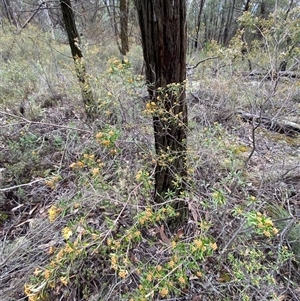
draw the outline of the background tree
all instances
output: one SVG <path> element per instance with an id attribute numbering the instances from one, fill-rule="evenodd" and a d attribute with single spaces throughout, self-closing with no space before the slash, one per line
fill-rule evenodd
<path id="1" fill-rule="evenodd" d="M 120 0 L 120 31 L 121 47 L 120 51 L 122 55 L 126 55 L 126 54 L 129 50 L 128 31 L 128 21 L 129 5 L 129 1 L 127 0 Z"/>
<path id="2" fill-rule="evenodd" d="M 139 0 L 135 0 L 139 21 L 141 33 L 144 58 L 146 66 L 146 77 L 148 84 L 148 90 L 151 102 L 149 103 L 158 109 L 153 114 L 153 121 L 157 161 L 155 171 L 155 198 L 156 202 L 161 202 L 167 195 L 178 196 L 185 189 L 186 171 L 186 165 L 187 111 L 186 99 L 184 82 L 186 78 L 186 47 L 187 43 L 186 22 L 186 2 L 183 0 L 161 0 L 157 1 L 151 0 L 147 1 Z"/>
<path id="3" fill-rule="evenodd" d="M 104 4 L 105 4 L 110 21 L 115 37 L 119 50 L 122 55 L 126 55 L 129 50 L 128 30 L 129 10 L 129 0 L 103 0 Z"/>
<path id="4" fill-rule="evenodd" d="M 69 44 L 71 49 L 72 56 L 74 60 L 76 72 L 77 77 L 78 77 L 81 89 L 83 101 L 88 119 L 94 119 L 94 112 L 93 114 L 94 107 L 94 100 L 92 90 L 87 77 L 85 64 L 82 52 L 80 48 L 80 38 L 76 26 L 74 13 L 71 6 L 70 0 L 61 0 L 60 2 L 64 21 L 66 30 L 68 35 Z"/>

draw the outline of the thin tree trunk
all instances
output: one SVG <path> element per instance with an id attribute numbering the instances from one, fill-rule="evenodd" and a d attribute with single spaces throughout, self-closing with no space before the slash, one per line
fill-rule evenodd
<path id="1" fill-rule="evenodd" d="M 120 51 L 123 56 L 127 55 L 126 54 L 129 50 L 128 31 L 128 19 L 129 5 L 129 1 L 127 0 L 120 0 L 120 31 L 121 47 Z"/>
<path id="2" fill-rule="evenodd" d="M 84 59 L 80 47 L 80 39 L 75 22 L 75 18 L 74 13 L 71 6 L 70 0 L 60 0 L 61 7 L 66 30 L 68 35 L 69 44 L 71 49 L 72 56 L 74 60 L 75 68 L 77 77 L 79 81 L 82 94 L 83 101 L 87 117 L 89 120 L 93 120 L 95 116 L 95 112 L 94 110 L 95 106 L 94 99 L 91 87 L 88 80 L 86 70 Z"/>
<path id="3" fill-rule="evenodd" d="M 148 90 L 150 98 L 156 104 L 157 110 L 153 116 L 153 121 L 157 162 L 155 172 L 155 202 L 162 202 L 169 196 L 175 197 L 180 195 L 186 188 L 186 171 L 187 107 L 184 82 L 186 78 L 186 46 L 187 42 L 186 23 L 186 4 L 185 0 L 135 0 L 141 32 L 144 57 L 146 65 L 146 77 L 148 84 Z M 186 203 L 178 202 L 173 204 L 182 214 L 182 218 L 186 215 L 187 211 Z"/>
<path id="4" fill-rule="evenodd" d="M 19 31 L 20 26 L 18 21 L 15 15 L 15 13 L 12 8 L 9 0 L 2 0 L 5 12 L 8 20 L 11 25 L 12 21 L 13 23 Z"/>
<path id="5" fill-rule="evenodd" d="M 194 48 L 197 49 L 198 47 L 198 46 L 199 40 L 198 42 L 200 30 L 201 25 L 201 21 L 202 13 L 205 2 L 205 0 L 201 0 L 200 2 L 200 6 L 197 19 L 196 30 L 194 45 Z"/>

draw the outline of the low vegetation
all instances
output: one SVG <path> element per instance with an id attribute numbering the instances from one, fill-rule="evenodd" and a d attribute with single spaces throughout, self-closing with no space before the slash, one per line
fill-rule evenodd
<path id="1" fill-rule="evenodd" d="M 91 124 L 86 121 L 75 72 L 67 44 L 53 41 L 47 34 L 30 25 L 15 37 L 8 31 L 1 35 L 0 132 L 0 226 L 1 233 L 0 256 L 0 290 L 1 300 L 199 300 L 300 300 L 299 180 L 300 176 L 299 153 L 300 139 L 298 135 L 300 92 L 298 76 L 270 76 L 274 60 L 283 54 L 272 52 L 272 62 L 268 50 L 262 54 L 255 46 L 245 58 L 239 51 L 238 38 L 227 50 L 213 42 L 203 51 L 189 55 L 188 79 L 186 84 L 189 112 L 188 147 L 188 188 L 179 198 L 189 206 L 189 220 L 174 229 L 167 221 L 176 218 L 177 213 L 171 205 L 174 197 L 170 191 L 169 201 L 159 204 L 153 203 L 153 173 L 156 162 L 168 162 L 168 152 L 155 156 L 151 115 L 161 109 L 148 101 L 144 79 L 141 46 L 133 45 L 126 58 L 119 57 L 117 47 L 99 47 L 87 44 L 84 48 L 89 80 L 97 100 L 97 119 Z M 8 57 L 3 57 L 4 49 L 8 44 L 11 50 Z M 248 58 L 257 72 L 248 71 Z M 291 123 L 280 127 L 280 120 L 287 120 Z M 264 119 L 273 121 L 265 124 Z"/>

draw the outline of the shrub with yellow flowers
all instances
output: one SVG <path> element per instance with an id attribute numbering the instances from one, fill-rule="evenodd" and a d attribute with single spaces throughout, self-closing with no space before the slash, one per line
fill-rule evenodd
<path id="1" fill-rule="evenodd" d="M 119 131 L 113 128 L 109 127 L 108 127 L 103 130 L 97 133 L 95 139 L 96 137 L 96 141 L 109 150 L 110 154 L 114 155 L 117 154 L 118 150 L 116 144 L 120 134 Z"/>
<path id="2" fill-rule="evenodd" d="M 115 57 L 110 57 L 108 61 L 108 66 L 109 66 L 107 71 L 111 74 L 123 72 L 131 67 L 128 58 L 124 58 L 123 60 L 118 59 Z"/>
<path id="3" fill-rule="evenodd" d="M 278 233 L 279 231 L 274 225 L 272 220 L 264 214 L 258 211 L 251 211 L 246 214 L 247 222 L 248 226 L 253 227 L 254 230 L 256 234 L 261 235 L 268 237 L 272 237 Z"/>
<path id="4" fill-rule="evenodd" d="M 175 293 L 178 295 L 184 290 L 188 289 L 190 284 L 190 277 L 195 277 L 199 278 L 202 273 L 199 269 L 199 265 L 212 255 L 217 248 L 216 242 L 211 238 L 205 236 L 204 234 L 200 237 L 195 237 L 194 240 L 186 240 L 184 236 L 175 236 L 170 239 L 160 232 L 164 231 L 161 225 L 164 221 L 177 215 L 173 207 L 168 205 L 165 205 L 155 209 L 151 206 L 147 207 L 136 216 L 136 223 L 131 227 L 125 231 L 123 235 L 117 238 L 106 240 L 111 251 L 110 258 L 111 267 L 115 272 L 117 276 L 124 280 L 129 276 L 132 271 L 138 274 L 139 280 L 137 287 L 128 293 L 127 300 L 144 300 L 166 298 Z M 154 234 L 151 238 L 147 237 L 147 240 L 150 245 L 160 245 L 159 250 L 165 256 L 148 259 L 144 253 L 145 260 L 137 257 L 127 250 L 133 250 L 135 246 L 145 240 L 143 236 L 146 230 L 153 228 Z"/>

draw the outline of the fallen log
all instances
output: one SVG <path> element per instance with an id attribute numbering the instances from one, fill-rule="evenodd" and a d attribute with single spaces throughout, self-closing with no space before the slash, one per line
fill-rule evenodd
<path id="1" fill-rule="evenodd" d="M 242 76 L 247 77 L 256 77 L 260 79 L 274 80 L 275 79 L 283 77 L 288 78 L 298 79 L 300 78 L 300 74 L 299 72 L 291 71 L 281 71 L 275 72 L 277 71 L 260 72 L 256 71 L 253 71 L 249 72 L 242 72 Z"/>
<path id="2" fill-rule="evenodd" d="M 255 124 L 256 125 L 260 125 L 270 130 L 275 131 L 279 133 L 282 133 L 288 136 L 294 136 L 300 133 L 300 124 L 294 122 L 286 119 L 278 119 L 270 118 L 265 116 L 261 116 L 257 114 L 253 114 L 240 111 L 236 112 L 241 117 L 243 121 L 247 122 L 251 122 Z"/>

